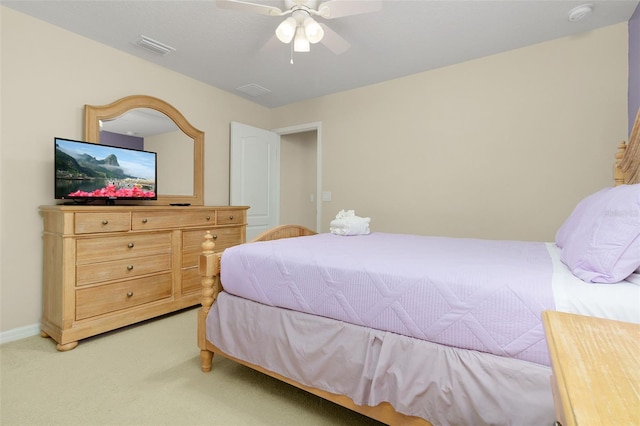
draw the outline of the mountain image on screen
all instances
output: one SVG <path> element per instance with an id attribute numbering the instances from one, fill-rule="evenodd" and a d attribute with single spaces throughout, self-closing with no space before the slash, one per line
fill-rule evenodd
<path id="1" fill-rule="evenodd" d="M 81 154 L 77 160 L 69 155 L 57 149 L 56 163 L 55 166 L 57 171 L 65 171 L 71 176 L 76 179 L 95 177 L 99 177 L 109 179 L 113 179 L 136 178 L 133 176 L 126 175 L 120 167 L 116 155 L 112 154 L 101 160 L 99 160 L 87 154 Z"/>

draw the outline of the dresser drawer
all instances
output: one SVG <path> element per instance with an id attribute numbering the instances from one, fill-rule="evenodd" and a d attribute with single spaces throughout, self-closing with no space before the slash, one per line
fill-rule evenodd
<path id="1" fill-rule="evenodd" d="M 76 285 L 79 286 L 126 278 L 130 278 L 142 275 L 165 271 L 171 269 L 171 257 L 170 253 L 161 254 L 104 262 L 77 265 L 76 270 Z"/>
<path id="2" fill-rule="evenodd" d="M 97 212 L 95 213 L 75 213 L 75 219 L 74 230 L 76 234 L 100 233 L 111 232 L 122 232 L 129 231 L 131 227 L 131 217 L 129 212 L 116 212 L 112 213 L 104 212 Z"/>
<path id="3" fill-rule="evenodd" d="M 171 253 L 171 234 L 167 232 L 165 233 L 141 234 L 135 234 L 131 233 L 125 236 L 115 236 L 92 238 L 78 239 L 76 243 L 77 260 L 77 264 L 82 264 L 100 261 L 105 261 L 135 257 L 159 253 Z"/>
<path id="4" fill-rule="evenodd" d="M 216 252 L 221 247 L 226 248 L 241 243 L 241 228 L 208 228 L 210 229 L 205 229 L 189 231 L 183 231 L 183 248 L 195 248 L 201 251 L 201 245 L 204 241 L 204 237 L 207 231 L 211 232 Z"/>
<path id="5" fill-rule="evenodd" d="M 200 226 L 215 225 L 215 210 L 197 210 L 193 211 L 184 210 L 172 213 L 160 212 L 132 212 L 132 230 L 158 229 L 176 228 Z"/>
<path id="6" fill-rule="evenodd" d="M 202 277 L 199 275 L 199 271 L 197 267 L 191 267 L 193 268 L 184 269 L 182 272 L 182 294 L 194 293 L 201 290 L 201 281 Z"/>
<path id="7" fill-rule="evenodd" d="M 216 225 L 244 224 L 244 210 L 220 210 L 217 214 L 217 220 Z"/>
<path id="8" fill-rule="evenodd" d="M 163 274 L 94 287 L 76 290 L 76 321 L 120 310 L 171 297 L 172 291 L 172 280 L 170 272 Z"/>
<path id="9" fill-rule="evenodd" d="M 182 264 L 183 268 L 188 267 L 192 267 L 198 265 L 198 260 L 202 250 L 201 244 L 204 240 L 205 230 L 199 230 L 195 231 L 185 231 L 183 234 L 183 241 Z M 218 228 L 209 230 L 214 238 L 213 241 L 215 243 L 214 252 L 220 252 L 229 247 L 242 243 L 241 238 L 241 228 Z"/>

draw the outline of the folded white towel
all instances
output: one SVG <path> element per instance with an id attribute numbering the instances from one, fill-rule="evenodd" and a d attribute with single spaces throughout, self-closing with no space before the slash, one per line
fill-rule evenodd
<path id="1" fill-rule="evenodd" d="M 349 236 L 354 235 L 365 235 L 370 233 L 369 223 L 371 219 L 368 217 L 364 218 L 355 216 L 349 216 L 349 217 L 333 219 L 330 224 L 330 232 L 337 235 Z"/>
<path id="2" fill-rule="evenodd" d="M 362 218 L 364 217 L 350 217 L 348 218 L 340 219 L 336 219 L 332 220 L 330 226 L 334 227 L 343 228 L 350 226 L 361 224 L 364 225 L 368 225 L 371 220 L 369 217 Z"/>
<path id="3" fill-rule="evenodd" d="M 355 211 L 353 210 L 346 210 L 342 209 L 336 216 L 336 219 L 342 219 L 350 217 L 355 217 Z"/>

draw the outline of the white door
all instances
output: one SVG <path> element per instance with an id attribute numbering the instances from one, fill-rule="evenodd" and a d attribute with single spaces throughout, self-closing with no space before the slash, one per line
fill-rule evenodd
<path id="1" fill-rule="evenodd" d="M 280 137 L 277 133 L 236 122 L 231 122 L 230 145 L 230 204 L 251 206 L 247 213 L 247 225 L 246 238 L 249 242 L 255 237 L 266 230 L 278 225 L 279 219 L 279 163 Z"/>

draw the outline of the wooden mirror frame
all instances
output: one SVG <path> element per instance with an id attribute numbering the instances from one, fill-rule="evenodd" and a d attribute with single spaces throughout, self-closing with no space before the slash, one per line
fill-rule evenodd
<path id="1" fill-rule="evenodd" d="M 157 201 L 145 201 L 145 204 L 153 204 L 166 205 L 174 203 L 188 203 L 192 205 L 204 205 L 204 132 L 192 126 L 176 108 L 164 101 L 154 97 L 143 95 L 132 95 L 118 100 L 110 104 L 100 106 L 84 105 L 84 140 L 89 142 L 100 143 L 100 121 L 114 119 L 133 109 L 140 108 L 148 108 L 159 111 L 169 117 L 185 134 L 193 139 L 194 143 L 193 187 L 193 195 L 157 195 Z"/>

